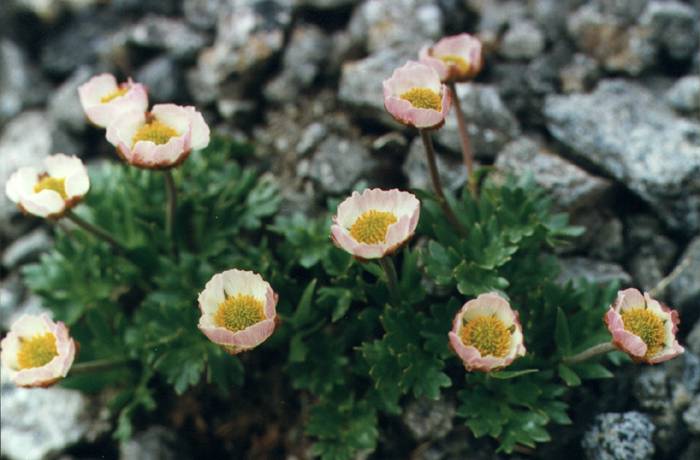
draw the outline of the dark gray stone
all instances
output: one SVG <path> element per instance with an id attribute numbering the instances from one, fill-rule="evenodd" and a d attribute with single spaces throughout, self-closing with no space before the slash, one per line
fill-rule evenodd
<path id="1" fill-rule="evenodd" d="M 78 87 L 87 81 L 95 72 L 91 67 L 85 66 L 81 66 L 73 72 L 69 78 L 64 83 L 51 93 L 48 102 L 48 114 L 52 121 L 60 127 L 74 133 L 80 133 L 84 131 L 88 123 L 78 96 Z M 69 150 L 68 154 L 73 154 Z"/>
<path id="2" fill-rule="evenodd" d="M 683 264 L 682 270 L 679 275 L 672 280 L 668 287 L 668 293 L 676 309 L 689 311 L 700 306 L 700 236 L 692 240 L 678 260 L 678 264 Z M 700 354 L 700 349 L 697 353 Z"/>
<path id="3" fill-rule="evenodd" d="M 375 166 L 376 162 L 370 155 L 369 151 L 362 143 L 335 135 L 330 135 L 320 144 L 309 163 L 308 171 L 304 171 L 307 167 L 303 162 L 299 164 L 300 175 L 309 177 L 315 181 L 325 193 L 340 193 L 349 191 L 357 181 L 366 177 L 367 173 Z"/>
<path id="4" fill-rule="evenodd" d="M 593 284 L 607 284 L 614 281 L 618 281 L 623 286 L 629 286 L 632 280 L 629 274 L 625 272 L 623 268 L 617 264 L 579 257 L 573 257 L 560 259 L 561 267 L 561 272 L 558 278 L 558 282 L 562 284 L 572 281 L 576 284 L 581 279 Z"/>
<path id="5" fill-rule="evenodd" d="M 688 409 L 683 413 L 683 419 L 688 429 L 691 433 L 696 435 L 700 435 L 700 393 L 693 398 Z"/>
<path id="6" fill-rule="evenodd" d="M 31 260 L 35 260 L 40 253 L 44 252 L 50 248 L 52 244 L 52 240 L 45 229 L 40 227 L 16 240 L 12 244 L 5 248 L 2 257 L 2 265 L 8 269 L 12 269 Z"/>
<path id="7" fill-rule="evenodd" d="M 652 438 L 655 429 L 653 424 L 647 416 L 635 411 L 623 413 L 606 413 L 598 415 L 583 437 L 582 446 L 588 460 L 652 460 L 655 450 Z"/>
<path id="8" fill-rule="evenodd" d="M 650 0 L 595 0 L 597 5 L 603 13 L 611 15 L 625 23 L 636 23 L 648 4 Z"/>
<path id="9" fill-rule="evenodd" d="M 421 45 L 425 42 L 432 42 L 442 36 L 443 18 L 441 9 L 431 0 L 368 0 L 360 5 L 354 12 L 349 25 L 349 30 L 356 43 L 365 44 L 370 53 L 411 43 Z"/>
<path id="10" fill-rule="evenodd" d="M 504 173 L 516 176 L 531 175 L 535 182 L 549 192 L 553 198 L 557 209 L 561 210 L 574 211 L 580 208 L 593 206 L 610 187 L 610 182 L 604 179 L 593 176 L 577 166 L 548 151 L 531 139 L 523 137 L 506 145 L 498 156 L 495 166 Z"/>
<path id="11" fill-rule="evenodd" d="M 178 102 L 186 100 L 186 94 L 182 90 L 184 82 L 184 77 L 180 66 L 168 55 L 162 55 L 148 62 L 135 73 L 135 80 L 145 85 L 148 89 L 149 99 L 152 103 L 165 102 Z"/>
<path id="12" fill-rule="evenodd" d="M 136 434 L 129 440 L 121 443 L 119 455 L 120 460 L 176 460 L 190 458 L 191 453 L 189 447 L 185 445 L 182 437 L 170 429 L 162 426 L 151 426 L 145 430 Z"/>
<path id="13" fill-rule="evenodd" d="M 600 73 L 597 62 L 593 59 L 581 53 L 577 53 L 573 57 L 572 61 L 562 69 L 559 74 L 560 77 L 562 90 L 566 93 L 579 92 L 585 92 L 592 88 L 598 80 Z"/>
<path id="14" fill-rule="evenodd" d="M 696 355 L 700 355 L 700 320 L 698 320 L 688 335 L 686 341 L 687 349 Z"/>
<path id="15" fill-rule="evenodd" d="M 19 306 L 22 300 L 24 293 L 24 289 L 18 273 L 13 273 L 0 281 L 0 327 L 5 330 L 9 330 L 10 325 L 9 320 L 10 317 Z"/>
<path id="16" fill-rule="evenodd" d="M 0 39 L 0 126 L 19 113 L 25 108 L 33 104 L 37 104 L 44 101 L 47 93 L 48 87 L 36 70 L 32 66 L 24 52 L 13 42 L 7 39 Z"/>
<path id="17" fill-rule="evenodd" d="M 500 53 L 505 57 L 509 59 L 531 59 L 539 55 L 544 50 L 545 44 L 545 37 L 543 32 L 538 28 L 536 24 L 530 21 L 515 21 L 508 29 L 502 40 L 500 48 Z"/>
<path id="18" fill-rule="evenodd" d="M 305 155 L 309 153 L 327 136 L 328 132 L 327 126 L 319 122 L 314 122 L 306 127 L 303 131 L 298 143 L 297 144 L 295 150 L 300 155 Z"/>
<path id="19" fill-rule="evenodd" d="M 692 58 L 694 53 L 696 54 L 699 46 L 700 30 L 700 16 L 696 8 L 678 1 L 671 0 L 669 1 L 651 1 L 648 5 L 640 19 L 640 23 L 650 29 L 653 38 L 659 47 L 667 52 L 672 58 L 682 60 Z"/>
<path id="20" fill-rule="evenodd" d="M 183 5 L 183 11 L 185 19 L 194 27 L 207 30 L 212 29 L 216 26 L 220 10 L 224 7 L 226 0 L 184 0 Z"/>
<path id="21" fill-rule="evenodd" d="M 457 93 L 465 118 L 473 152 L 476 158 L 494 158 L 499 151 L 511 140 L 521 134 L 517 121 L 504 104 L 499 95 L 495 86 L 471 83 L 457 85 Z M 435 132 L 435 141 L 449 150 L 461 156 L 461 149 L 456 114 L 452 112 L 457 108 L 453 106 L 446 119 L 444 126 Z"/>
<path id="22" fill-rule="evenodd" d="M 594 92 L 586 95 L 550 96 L 546 99 L 545 113 L 548 128 L 554 137 L 570 148 L 575 155 L 603 170 L 648 202 L 670 227 L 692 235 L 700 229 L 700 124 L 678 117 L 654 95 L 640 86 L 620 80 L 604 80 Z"/>
<path id="23" fill-rule="evenodd" d="M 408 154 L 403 164 L 402 169 L 408 180 L 409 188 L 416 188 L 433 191 L 428 169 L 426 155 L 423 144 L 420 137 L 416 137 L 411 144 Z M 443 186 L 448 190 L 452 192 L 456 192 L 466 183 L 467 177 L 467 172 L 460 159 L 438 153 L 436 153 L 436 161 L 439 175 Z"/>
<path id="24" fill-rule="evenodd" d="M 413 400 L 408 404 L 402 415 L 403 422 L 410 432 L 416 441 L 435 440 L 443 438 L 452 430 L 453 425 L 452 421 L 454 417 L 456 410 L 454 405 L 444 400 L 433 400 L 422 398 L 423 399 Z"/>
<path id="25" fill-rule="evenodd" d="M 627 239 L 630 255 L 628 262 L 629 269 L 638 286 L 644 290 L 651 290 L 664 276 L 670 269 L 677 252 L 677 247 L 673 241 L 664 235 L 657 220 L 647 215 L 635 215 L 628 218 L 626 223 L 627 229 Z"/>
<path id="26" fill-rule="evenodd" d="M 700 76 L 694 75 L 689 75 L 678 80 L 668 91 L 666 95 L 666 99 L 671 106 L 680 112 L 686 113 L 700 117 Z"/>
<path id="27" fill-rule="evenodd" d="M 150 15 L 142 19 L 136 24 L 129 27 L 128 40 L 130 44 L 152 49 L 165 51 L 172 57 L 176 59 L 185 59 L 193 57 L 207 42 L 206 36 L 199 32 L 192 29 L 183 21 L 166 17 Z"/>
<path id="28" fill-rule="evenodd" d="M 624 248 L 623 225 L 620 219 L 613 217 L 606 220 L 591 236 L 591 243 L 589 249 L 589 254 L 593 257 L 597 259 L 613 262 L 618 262 L 624 257 Z"/>
<path id="29" fill-rule="evenodd" d="M 136 13 L 145 14 L 149 13 L 168 14 L 174 14 L 178 12 L 178 6 L 181 0 L 110 0 L 111 7 L 118 12 Z"/>

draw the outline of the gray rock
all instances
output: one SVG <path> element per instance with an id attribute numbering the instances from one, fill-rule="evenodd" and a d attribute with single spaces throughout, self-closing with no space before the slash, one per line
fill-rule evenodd
<path id="1" fill-rule="evenodd" d="M 604 80 L 593 93 L 584 95 L 550 96 L 546 99 L 545 112 L 548 128 L 552 135 L 572 150 L 574 154 L 602 169 L 649 203 L 670 227 L 691 234 L 700 230 L 700 125 L 678 117 L 652 94 L 640 86 L 620 80 Z"/>
<path id="2" fill-rule="evenodd" d="M 0 317 L 0 327 L 6 330 L 10 329 L 12 324 L 20 317 L 25 314 L 33 315 L 46 314 L 52 317 L 52 313 L 48 309 L 44 307 L 42 299 L 35 295 L 29 294 L 26 298 L 22 299 L 8 314 L 3 313 L 2 317 Z"/>
<path id="3" fill-rule="evenodd" d="M 166 17 L 150 15 L 141 20 L 135 25 L 129 27 L 128 39 L 129 43 L 135 45 L 147 48 L 165 51 L 172 57 L 176 59 L 186 59 L 195 55 L 207 42 L 206 36 L 199 32 L 192 29 L 183 21 Z"/>
<path id="4" fill-rule="evenodd" d="M 655 42 L 673 58 L 681 60 L 692 58 L 693 54 L 698 51 L 700 32 L 700 18 L 696 9 L 691 6 L 674 0 L 668 1 L 651 1 L 648 5 L 640 19 L 640 24 L 650 28 Z"/>
<path id="5" fill-rule="evenodd" d="M 678 460 L 695 460 L 700 457 L 700 439 L 695 439 L 690 441 L 689 445 L 686 447 L 678 458 Z"/>
<path id="6" fill-rule="evenodd" d="M 54 123 L 57 123 L 61 127 L 75 133 L 79 133 L 84 131 L 88 123 L 78 96 L 78 87 L 87 81 L 94 73 L 93 69 L 87 66 L 81 66 L 60 86 L 53 92 L 49 98 L 48 105 L 48 114 Z M 74 152 L 67 152 L 66 153 L 71 154 Z"/>
<path id="7" fill-rule="evenodd" d="M 630 256 L 628 262 L 629 269 L 638 286 L 645 290 L 650 290 L 661 280 L 671 267 L 677 252 L 677 247 L 673 241 L 664 235 L 657 220 L 647 215 L 633 215 L 628 218 L 626 223 L 627 229 L 627 239 Z"/>
<path id="8" fill-rule="evenodd" d="M 399 125 L 384 108 L 382 82 L 392 75 L 393 70 L 401 66 L 409 59 L 415 59 L 417 50 L 413 48 L 395 48 L 382 50 L 360 60 L 343 63 L 338 93 L 339 101 L 351 109 L 353 115 L 360 118 L 380 122 L 386 126 L 395 128 Z"/>
<path id="9" fill-rule="evenodd" d="M 574 211 L 583 207 L 593 206 L 610 187 L 609 181 L 591 175 L 579 167 L 548 151 L 531 139 L 523 137 L 506 145 L 499 155 L 495 164 L 497 168 L 506 173 L 517 176 L 526 175 L 531 175 L 537 184 L 541 186 L 551 194 L 554 200 L 556 208 L 560 210 Z"/>
<path id="10" fill-rule="evenodd" d="M 666 100 L 673 108 L 681 112 L 700 116 L 700 76 L 694 75 L 690 75 L 680 79 L 670 88 L 666 94 Z"/>
<path id="11" fill-rule="evenodd" d="M 700 355 L 700 319 L 695 324 L 691 331 L 686 338 L 687 349 L 696 355 Z"/>
<path id="12" fill-rule="evenodd" d="M 175 14 L 178 10 L 178 5 L 181 0 L 110 0 L 110 4 L 115 11 L 120 12 L 138 13 L 145 14 L 149 13 L 168 14 Z"/>
<path id="13" fill-rule="evenodd" d="M 1 280 L 0 283 L 0 327 L 5 330 L 9 330 L 10 324 L 8 320 L 12 313 L 17 309 L 21 302 L 24 292 L 23 286 L 19 276 L 17 273 L 13 273 Z"/>
<path id="14" fill-rule="evenodd" d="M 51 127 L 48 119 L 43 112 L 29 111 L 18 116 L 6 125 L 0 136 L 0 184 L 5 184 L 11 175 L 21 167 L 27 166 L 42 167 L 42 160 L 50 154 L 51 142 Z M 10 234 L 10 230 L 5 228 L 6 224 L 17 211 L 16 205 L 7 198 L 3 192 L 0 196 L 0 234 Z"/>
<path id="15" fill-rule="evenodd" d="M 90 401 L 78 391 L 62 389 L 55 387 L 43 390 L 17 388 L 15 385 L 6 380 L 4 374 L 0 388 L 0 418 L 2 422 L 0 426 L 0 452 L 11 460 L 42 460 L 78 442 L 88 434 L 93 417 L 90 410 Z"/>
<path id="16" fill-rule="evenodd" d="M 456 411 L 454 405 L 444 400 L 432 400 L 423 398 L 410 402 L 402 414 L 402 420 L 416 441 L 435 440 L 443 438 L 452 430 L 453 424 L 453 419 Z"/>
<path id="17" fill-rule="evenodd" d="M 426 156 L 423 144 L 420 137 L 416 137 L 412 142 L 407 156 L 403 164 L 402 169 L 408 180 L 409 187 L 433 191 L 432 184 L 429 175 Z M 438 171 L 443 187 L 452 192 L 458 191 L 467 182 L 467 172 L 460 159 L 454 157 L 443 155 L 436 153 L 436 160 Z"/>
<path id="18" fill-rule="evenodd" d="M 612 15 L 618 19 L 625 23 L 636 23 L 649 2 L 649 0 L 595 0 L 596 4 L 604 14 Z"/>
<path id="19" fill-rule="evenodd" d="M 404 46 L 408 43 L 413 43 L 419 46 L 426 42 L 431 42 L 439 38 L 442 34 L 443 15 L 440 9 L 432 0 L 368 0 L 360 5 L 354 12 L 349 25 L 350 32 L 355 42 L 365 44 L 370 53 L 398 46 Z"/>
<path id="20" fill-rule="evenodd" d="M 357 181 L 365 177 L 370 170 L 374 167 L 376 162 L 370 155 L 369 151 L 362 143 L 344 138 L 336 135 L 329 135 L 319 146 L 313 156 L 308 167 L 308 171 L 304 171 L 305 167 L 302 161 L 299 166 L 301 175 L 313 179 L 325 193 L 340 193 L 349 191 Z"/>
<path id="21" fill-rule="evenodd" d="M 531 59 L 543 52 L 545 44 L 545 37 L 543 32 L 538 28 L 536 24 L 530 21 L 517 21 L 511 25 L 502 40 L 500 48 L 500 53 L 505 57 L 509 59 Z"/>
<path id="22" fill-rule="evenodd" d="M 195 99 L 201 103 L 213 102 L 219 95 L 219 85 L 234 73 L 240 78 L 250 79 L 259 84 L 257 71 L 264 67 L 283 47 L 286 29 L 292 21 L 292 0 L 230 0 L 219 13 L 216 38 L 213 46 L 204 50 L 199 54 L 197 68 L 189 76 L 190 91 Z"/>
<path id="23" fill-rule="evenodd" d="M 14 42 L 3 38 L 0 42 L 0 126 L 20 112 L 29 105 L 43 102 L 46 96 L 47 86 L 42 80 L 21 49 Z"/>
<path id="24" fill-rule="evenodd" d="M 692 311 L 693 308 L 700 306 L 700 237 L 696 237 L 691 242 L 679 258 L 678 263 L 683 265 L 682 270 L 679 275 L 672 280 L 668 287 L 668 293 L 673 302 L 673 306 L 678 309 Z"/>
<path id="25" fill-rule="evenodd" d="M 566 33 L 566 19 L 575 7 L 580 4 L 580 0 L 534 0 L 528 2 L 529 14 L 537 23 L 551 41 L 555 41 L 563 39 Z"/>
<path id="26" fill-rule="evenodd" d="M 52 239 L 44 228 L 40 227 L 31 232 L 14 241 L 12 244 L 5 248 L 2 257 L 2 265 L 8 269 L 12 269 L 22 264 L 34 259 L 41 253 L 50 248 L 52 244 Z"/>
<path id="27" fill-rule="evenodd" d="M 620 219 L 613 217 L 606 220 L 592 235 L 589 253 L 594 258 L 606 261 L 617 262 L 621 260 L 624 254 L 624 248 L 623 225 Z"/>
<path id="28" fill-rule="evenodd" d="M 152 103 L 163 102 L 175 102 L 184 101 L 186 97 L 182 90 L 184 82 L 184 77 L 180 66 L 168 55 L 162 55 L 148 62 L 136 72 L 135 77 L 136 81 L 144 84 L 148 89 L 149 98 Z"/>
<path id="29" fill-rule="evenodd" d="M 120 449 L 119 456 L 120 460 L 174 460 L 190 458 L 189 449 L 183 442 L 183 438 L 170 429 L 162 426 L 151 426 L 145 430 L 136 434 L 130 439 L 120 444 Z"/>
<path id="30" fill-rule="evenodd" d="M 280 75 L 270 82 L 265 89 L 265 97 L 276 102 L 293 101 L 298 97 L 298 93 L 311 86 L 318 74 L 330 50 L 331 42 L 321 29 L 315 26 L 305 25 L 294 29 L 283 58 L 283 69 Z"/>
<path id="31" fill-rule="evenodd" d="M 305 155 L 311 152 L 328 134 L 328 129 L 326 125 L 318 122 L 314 122 L 305 128 L 295 148 L 296 152 L 300 155 Z"/>
<path id="32" fill-rule="evenodd" d="M 504 104 L 499 95 L 495 86 L 471 83 L 457 85 L 457 93 L 466 121 L 472 149 L 476 158 L 494 158 L 499 151 L 512 139 L 521 134 L 517 121 Z M 461 156 L 461 149 L 457 124 L 456 114 L 450 113 L 447 117 L 444 126 L 435 132 L 435 141 L 449 150 Z"/>
<path id="33" fill-rule="evenodd" d="M 653 42 L 651 28 L 646 26 L 630 25 L 612 15 L 602 13 L 597 4 L 587 3 L 570 16 L 567 22 L 567 28 L 570 35 L 574 40 L 578 48 L 594 58 L 607 70 L 613 72 L 623 72 L 634 76 L 638 75 L 654 63 L 656 55 L 656 47 Z"/>
<path id="34" fill-rule="evenodd" d="M 599 79 L 600 73 L 597 62 L 593 59 L 581 53 L 576 53 L 569 64 L 562 68 L 559 74 L 560 77 L 562 90 L 566 93 L 579 92 L 585 92 L 592 88 Z"/>
<path id="35" fill-rule="evenodd" d="M 584 280 L 589 283 L 598 284 L 607 284 L 615 281 L 619 282 L 622 286 L 627 286 L 631 284 L 632 280 L 629 274 L 625 272 L 623 268 L 617 264 L 579 257 L 573 257 L 560 259 L 561 267 L 561 272 L 558 278 L 558 283 L 563 284 L 572 281 L 577 284 L 579 280 Z"/>
<path id="36" fill-rule="evenodd" d="M 644 414 L 632 411 L 624 413 L 606 413 L 598 415 L 583 437 L 582 443 L 587 459 L 592 460 L 650 460 L 653 456 L 655 450 L 652 438 L 654 431 L 654 426 L 650 419 Z"/>
<path id="37" fill-rule="evenodd" d="M 183 5 L 183 11 L 185 19 L 193 26 L 200 29 L 212 29 L 216 26 L 220 10 L 222 9 L 225 3 L 225 0 L 184 0 Z"/>
<path id="38" fill-rule="evenodd" d="M 694 434 L 700 435 L 700 393 L 693 398 L 689 408 L 685 411 L 683 415 L 683 419 L 687 426 L 689 431 Z"/>
<path id="39" fill-rule="evenodd" d="M 360 2 L 357 0 L 297 0 L 297 6 L 302 7 L 306 7 L 318 9 L 323 10 L 327 10 L 338 9 L 350 6 Z"/>

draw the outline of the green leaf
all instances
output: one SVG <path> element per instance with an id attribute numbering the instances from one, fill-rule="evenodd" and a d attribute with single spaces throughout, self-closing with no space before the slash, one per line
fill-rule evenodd
<path id="1" fill-rule="evenodd" d="M 311 310 L 311 306 L 313 297 L 317 282 L 317 279 L 313 279 L 304 290 L 298 303 L 297 307 L 291 320 L 296 327 L 300 327 L 308 323 L 312 319 L 313 315 Z"/>
<path id="2" fill-rule="evenodd" d="M 572 365 L 573 369 L 581 379 L 604 379 L 613 378 L 614 374 L 612 373 L 606 368 L 601 364 L 597 363 L 580 363 Z"/>
<path id="3" fill-rule="evenodd" d="M 559 364 L 558 368 L 558 372 L 561 379 L 565 382 L 567 386 L 577 386 L 581 384 L 581 380 L 579 376 L 570 368 L 563 364 Z"/>
<path id="4" fill-rule="evenodd" d="M 571 352 L 571 339 L 570 337 L 568 321 L 562 309 L 557 307 L 557 313 L 555 331 L 555 341 L 562 356 L 568 356 Z"/>
<path id="5" fill-rule="evenodd" d="M 507 371 L 501 371 L 488 373 L 490 377 L 501 380 L 506 380 L 515 378 L 532 373 L 538 372 L 538 369 L 523 369 L 525 370 Z"/>

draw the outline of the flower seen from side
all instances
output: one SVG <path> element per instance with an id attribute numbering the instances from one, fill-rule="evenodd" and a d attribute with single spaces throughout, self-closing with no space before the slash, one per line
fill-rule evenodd
<path id="1" fill-rule="evenodd" d="M 148 107 L 148 96 L 145 86 L 134 82 L 130 79 L 126 82 L 119 84 L 113 75 L 105 73 L 93 77 L 78 88 L 79 98 L 84 111 L 89 120 L 98 127 L 105 128 L 122 114 L 126 112 L 135 111 L 145 112 Z"/>
<path id="2" fill-rule="evenodd" d="M 126 161 L 135 166 L 148 169 L 164 169 L 176 166 L 183 162 L 192 150 L 205 148 L 209 144 L 210 130 L 201 113 L 190 106 L 180 106 L 173 104 L 160 104 L 154 106 L 150 112 L 134 111 L 123 114 L 107 127 L 106 139 L 116 147 L 119 155 Z"/>
<path id="3" fill-rule="evenodd" d="M 409 61 L 403 66 L 395 70 L 390 78 L 383 81 L 384 104 L 386 109 L 398 122 L 421 129 L 431 129 L 438 128 L 443 125 L 451 103 L 449 94 L 446 87 L 441 82 L 438 73 L 430 66 L 414 61 Z"/>
<path id="4" fill-rule="evenodd" d="M 76 348 L 75 342 L 69 335 L 67 327 L 61 322 L 54 322 L 45 314 L 40 315 L 23 315 L 16 321 L 12 325 L 9 332 L 0 344 L 1 349 L 0 358 L 4 371 L 8 372 L 9 377 L 17 386 L 26 387 L 47 387 L 52 385 L 62 378 L 66 376 L 75 358 Z"/>
<path id="5" fill-rule="evenodd" d="M 361 193 L 355 192 L 338 206 L 331 228 L 331 236 L 335 245 L 361 260 L 380 258 L 393 253 L 413 236 L 420 216 L 420 202 L 413 194 L 395 189 L 387 191 L 379 189 L 367 189 Z"/>
<path id="6" fill-rule="evenodd" d="M 80 159 L 75 156 L 68 156 L 64 154 L 55 154 L 44 159 L 44 170 L 39 170 L 32 167 L 24 167 L 17 170 L 9 179 L 5 186 L 6 196 L 24 212 L 46 218 L 56 218 L 61 216 L 69 209 L 76 205 L 89 190 L 90 182 L 86 167 Z"/>
<path id="7" fill-rule="evenodd" d="M 198 301 L 201 314 L 198 327 L 211 341 L 221 346 L 229 353 L 235 354 L 257 347 L 273 334 L 276 324 L 276 306 L 278 297 L 269 284 L 260 275 L 250 271 L 232 269 L 214 275 L 207 283 L 203 291 L 199 294 Z"/>
<path id="8" fill-rule="evenodd" d="M 419 54 L 421 62 L 432 67 L 436 71 L 443 82 L 461 82 L 473 79 L 479 72 L 483 64 L 482 55 L 482 44 L 478 39 L 466 33 L 460 34 L 443 38 L 433 45 L 422 48 Z"/>
<path id="9" fill-rule="evenodd" d="M 648 293 L 643 294 L 633 288 L 618 292 L 616 300 L 605 315 L 604 320 L 612 336 L 613 344 L 619 349 L 630 355 L 634 361 L 652 364 L 659 363 L 673 358 L 684 352 L 684 348 L 678 343 L 676 337 L 679 321 L 678 313 L 650 297 Z"/>
<path id="10" fill-rule="evenodd" d="M 479 371 L 488 372 L 508 366 L 518 357 L 523 356 L 526 352 L 523 342 L 523 335 L 518 313 L 514 311 L 506 300 L 496 293 L 487 293 L 465 303 L 453 320 L 453 328 L 448 334 L 450 346 L 459 357 L 468 371 Z"/>

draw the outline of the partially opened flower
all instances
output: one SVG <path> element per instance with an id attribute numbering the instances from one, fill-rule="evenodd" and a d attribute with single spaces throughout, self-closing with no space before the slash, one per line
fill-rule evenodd
<path id="1" fill-rule="evenodd" d="M 131 111 L 145 112 L 148 107 L 148 97 L 146 89 L 142 84 L 135 83 L 130 79 L 124 83 L 118 84 L 116 79 L 113 75 L 105 73 L 93 77 L 78 88 L 79 98 L 86 115 L 93 124 L 103 128 L 108 125 L 123 113 Z"/>
<path id="2" fill-rule="evenodd" d="M 420 202 L 413 194 L 394 189 L 387 191 L 379 189 L 367 189 L 361 193 L 355 192 L 338 206 L 331 230 L 331 236 L 335 245 L 361 260 L 379 258 L 392 253 L 411 238 L 415 231 L 420 216 Z"/>
<path id="3" fill-rule="evenodd" d="M 256 347 L 273 334 L 276 323 L 276 306 L 278 297 L 269 284 L 258 274 L 248 271 L 232 269 L 214 275 L 207 283 L 198 298 L 201 315 L 198 327 L 211 341 L 221 346 L 231 354 L 236 354 Z"/>
<path id="4" fill-rule="evenodd" d="M 76 347 L 74 340 L 69 336 L 68 330 L 62 322 L 54 322 L 45 314 L 40 315 L 23 315 L 16 321 L 12 325 L 9 332 L 0 344 L 1 349 L 0 358 L 4 369 L 15 384 L 24 387 L 48 387 L 67 375 L 75 357 Z"/>
<path id="5" fill-rule="evenodd" d="M 441 83 L 439 75 L 432 67 L 415 61 L 409 61 L 403 66 L 395 70 L 390 78 L 383 81 L 384 105 L 388 112 L 398 121 L 404 124 L 421 129 L 439 128 L 443 124 L 450 107 L 450 98 L 446 87 Z"/>
<path id="6" fill-rule="evenodd" d="M 518 357 L 524 355 L 526 351 L 523 342 L 523 335 L 518 313 L 512 309 L 506 300 L 496 293 L 480 294 L 476 299 L 471 300 L 464 304 L 453 320 L 453 328 L 448 335 L 451 348 L 460 358 L 468 371 L 480 371 L 487 372 L 499 369 L 509 365 Z"/>
<path id="7" fill-rule="evenodd" d="M 469 80 L 475 77 L 481 69 L 483 64 L 482 57 L 482 45 L 478 39 L 465 33 L 453 36 L 445 37 L 433 45 L 422 48 L 419 54 L 421 62 L 434 68 L 443 82 L 453 81 L 458 82 Z"/>
<path id="8" fill-rule="evenodd" d="M 648 293 L 641 294 L 638 290 L 631 288 L 618 292 L 617 298 L 606 314 L 604 320 L 612 335 L 613 344 L 631 356 L 634 361 L 654 364 L 668 360 L 682 353 L 685 349 L 677 342 L 676 337 L 679 321 L 678 313 L 650 297 Z"/>
<path id="9" fill-rule="evenodd" d="M 90 182 L 86 167 L 78 157 L 61 154 L 47 157 L 44 161 L 45 171 L 40 171 L 31 167 L 24 167 L 17 170 L 9 179 L 5 187 L 6 194 L 10 200 L 17 204 L 19 208 L 25 212 L 41 217 L 58 218 L 67 210 L 76 205 L 89 190 Z"/>
<path id="10" fill-rule="evenodd" d="M 192 149 L 201 149 L 209 145 L 210 131 L 201 113 L 190 106 L 180 106 L 172 104 L 160 104 L 154 106 L 151 112 L 136 111 L 123 114 L 107 127 L 106 139 L 116 147 L 119 154 L 123 159 L 135 166 L 150 169 L 163 169 L 179 165 L 186 159 Z"/>

